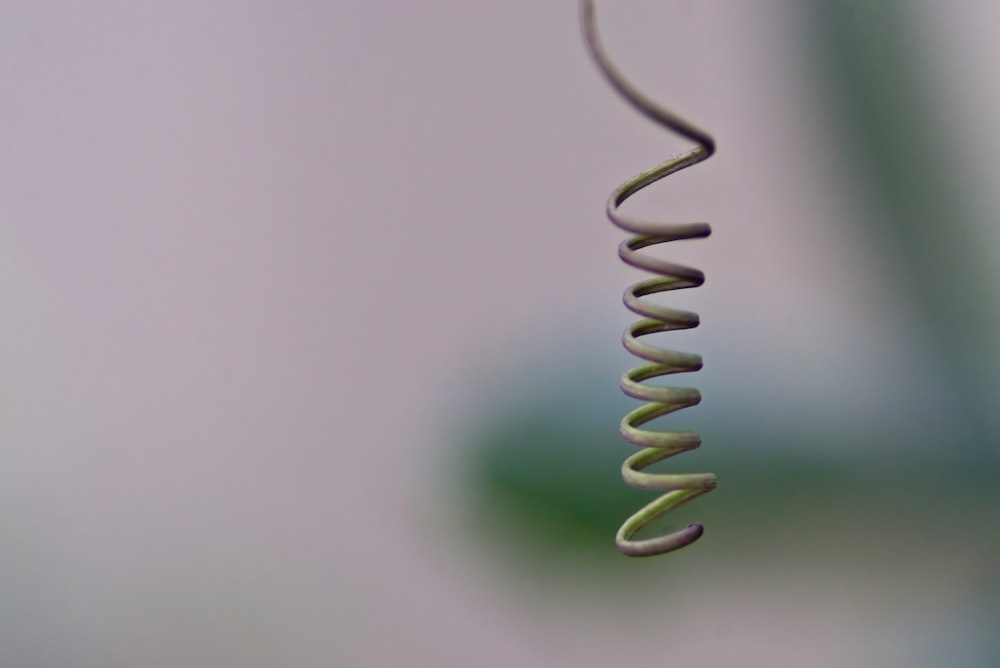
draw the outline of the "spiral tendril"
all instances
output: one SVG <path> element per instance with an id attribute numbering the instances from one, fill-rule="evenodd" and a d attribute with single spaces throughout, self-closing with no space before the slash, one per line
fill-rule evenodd
<path id="1" fill-rule="evenodd" d="M 715 474 L 692 474 L 651 473 L 644 470 L 658 462 L 700 446 L 700 436 L 694 431 L 654 431 L 643 428 L 648 422 L 699 403 L 702 397 L 697 389 L 653 386 L 646 382 L 664 376 L 701 370 L 703 361 L 699 355 L 668 350 L 643 342 L 641 338 L 651 334 L 694 328 L 700 324 L 696 313 L 663 307 L 642 298 L 658 293 L 696 287 L 704 284 L 704 274 L 699 270 L 640 253 L 645 248 L 672 241 L 708 237 L 711 230 L 707 223 L 653 223 L 631 219 L 620 212 L 621 205 L 635 193 L 672 174 L 708 159 L 715 151 L 715 140 L 706 132 L 658 105 L 635 88 L 610 62 L 598 37 L 593 0 L 581 0 L 581 19 L 586 44 L 596 64 L 611 86 L 631 105 L 654 122 L 696 143 L 695 147 L 629 179 L 612 193 L 607 203 L 608 220 L 632 235 L 619 246 L 619 257 L 628 264 L 657 276 L 628 286 L 623 296 L 625 307 L 643 318 L 626 329 L 622 341 L 626 350 L 649 363 L 629 369 L 621 378 L 621 389 L 626 395 L 647 402 L 624 416 L 619 430 L 626 441 L 643 449 L 624 460 L 621 472 L 626 483 L 635 488 L 664 493 L 627 519 L 616 534 L 617 547 L 628 556 L 652 556 L 685 547 L 700 538 L 705 529 L 700 522 L 692 522 L 684 529 L 645 539 L 633 538 L 646 526 L 669 511 L 717 487 Z"/>

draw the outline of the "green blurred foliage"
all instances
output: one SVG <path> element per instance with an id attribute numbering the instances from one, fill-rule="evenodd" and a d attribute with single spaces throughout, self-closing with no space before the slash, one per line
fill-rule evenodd
<path id="1" fill-rule="evenodd" d="M 847 431 L 834 437 L 849 438 L 867 454 L 842 456 L 807 446 L 790 433 L 788 442 L 761 441 L 750 425 L 733 424 L 715 431 L 713 441 L 699 450 L 668 459 L 659 466 L 672 471 L 714 471 L 721 482 L 715 491 L 667 516 L 668 526 L 677 528 L 696 518 L 707 526 L 705 541 L 721 543 L 722 549 L 747 548 L 745 541 L 759 541 L 775 522 L 806 523 L 810 517 L 823 517 L 845 524 L 863 520 L 928 532 L 936 523 L 995 541 L 997 532 L 982 533 L 1000 508 L 1000 462 L 994 457 L 968 457 L 961 441 L 947 444 L 951 451 L 935 458 L 922 455 L 906 458 L 884 455 L 886 434 Z M 618 419 L 580 388 L 600 384 L 602 376 L 586 382 L 568 382 L 552 390 L 560 403 L 510 407 L 510 412 L 499 411 L 490 423 L 480 424 L 473 441 L 464 445 L 466 493 L 477 499 L 476 510 L 508 530 L 502 541 L 562 550 L 570 543 L 582 558 L 616 554 L 612 538 L 623 520 L 655 495 L 628 488 L 619 477 L 622 459 L 633 451 L 617 434 Z M 682 412 L 661 421 L 660 429 L 689 425 Z"/>

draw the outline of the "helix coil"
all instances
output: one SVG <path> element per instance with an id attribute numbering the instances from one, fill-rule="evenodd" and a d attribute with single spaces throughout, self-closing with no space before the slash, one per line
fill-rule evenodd
<path id="1" fill-rule="evenodd" d="M 652 223 L 631 219 L 618 210 L 629 197 L 661 179 L 708 159 L 715 151 L 715 140 L 707 133 L 654 103 L 629 83 L 609 61 L 598 38 L 593 0 L 581 0 L 581 19 L 586 44 L 600 71 L 615 90 L 640 112 L 658 124 L 696 143 L 696 147 L 626 181 L 609 196 L 606 213 L 611 222 L 632 235 L 619 246 L 619 257 L 627 264 L 657 275 L 628 287 L 624 294 L 625 307 L 643 318 L 625 330 L 622 344 L 632 354 L 649 363 L 628 370 L 621 379 L 621 388 L 625 395 L 648 402 L 624 416 L 620 429 L 625 440 L 643 449 L 624 460 L 621 472 L 626 483 L 635 488 L 664 493 L 627 519 L 616 534 L 617 547 L 628 556 L 652 556 L 688 546 L 702 536 L 705 527 L 697 521 L 683 529 L 646 539 L 633 539 L 638 532 L 665 513 L 717 487 L 715 474 L 664 474 L 644 471 L 659 461 L 700 447 L 701 437 L 694 431 L 654 431 L 643 428 L 648 422 L 699 403 L 702 397 L 697 389 L 653 386 L 646 381 L 664 376 L 697 371 L 703 367 L 700 355 L 667 350 L 641 341 L 642 336 L 697 327 L 700 319 L 696 313 L 663 307 L 642 298 L 655 294 L 703 285 L 703 272 L 641 253 L 642 249 L 677 240 L 708 237 L 711 229 L 707 223 Z"/>

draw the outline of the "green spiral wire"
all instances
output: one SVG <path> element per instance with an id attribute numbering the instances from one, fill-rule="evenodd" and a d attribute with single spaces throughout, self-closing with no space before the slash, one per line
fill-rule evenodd
<path id="1" fill-rule="evenodd" d="M 612 223 L 631 234 L 619 247 L 619 256 L 625 263 L 658 276 L 629 286 L 624 293 L 624 302 L 627 308 L 643 318 L 630 326 L 623 335 L 623 345 L 631 353 L 649 363 L 630 369 L 621 378 L 621 389 L 626 395 L 648 402 L 624 416 L 620 428 L 623 439 L 643 449 L 623 461 L 622 471 L 625 482 L 635 488 L 664 493 L 625 520 L 616 535 L 618 549 L 628 556 L 652 556 L 685 547 L 700 538 L 705 529 L 700 522 L 692 522 L 683 529 L 646 539 L 633 539 L 642 529 L 667 512 L 715 488 L 717 483 L 715 474 L 667 474 L 646 472 L 647 468 L 667 458 L 700 447 L 701 437 L 693 431 L 654 431 L 641 428 L 653 420 L 700 403 L 701 395 L 697 389 L 653 386 L 645 382 L 664 376 L 698 371 L 703 367 L 700 355 L 667 350 L 642 342 L 641 337 L 652 334 L 697 327 L 700 319 L 696 313 L 667 308 L 641 299 L 657 293 L 700 286 L 704 283 L 704 274 L 699 270 L 639 253 L 642 249 L 677 240 L 708 237 L 711 231 L 708 223 L 651 223 L 628 218 L 619 211 L 625 200 L 644 188 L 670 175 L 708 159 L 715 152 L 715 141 L 709 134 L 659 106 L 632 86 L 609 61 L 598 37 L 593 0 L 581 0 L 581 18 L 585 41 L 596 64 L 611 86 L 635 108 L 656 123 L 694 142 L 696 147 L 630 179 L 617 188 L 608 199 L 607 216 Z"/>

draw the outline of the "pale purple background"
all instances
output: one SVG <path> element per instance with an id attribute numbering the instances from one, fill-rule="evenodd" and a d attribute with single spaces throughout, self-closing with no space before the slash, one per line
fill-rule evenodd
<path id="1" fill-rule="evenodd" d="M 698 603 L 666 639 L 656 618 L 565 601 L 525 603 L 423 504 L 456 417 L 448 411 L 477 393 L 477 372 L 525 365 L 539 347 L 613 348 L 625 321 L 619 292 L 634 276 L 615 259 L 620 235 L 603 220 L 604 199 L 614 185 L 682 147 L 625 108 L 597 76 L 581 44 L 575 2 L 440 2 L 5 2 L 0 8 L 0 363 L 0 664 L 14 666 L 602 666 L 660 656 L 666 642 L 690 665 L 914 665 L 903 648 L 911 626 L 878 626 L 879 592 L 865 599 L 872 615 L 843 627 L 847 593 L 784 592 L 814 614 L 793 616 L 767 596 L 780 578 Z M 877 256 L 840 223 L 858 207 L 835 186 L 828 115 L 803 84 L 796 21 L 786 4 L 639 0 L 599 6 L 608 48 L 637 84 L 718 135 L 718 158 L 640 201 L 639 211 L 713 223 L 716 236 L 684 251 L 711 279 L 684 303 L 709 321 L 700 343 L 762 397 L 782 395 L 802 407 L 838 400 L 861 421 L 892 420 L 898 407 L 928 394 Z M 954 119 L 956 135 L 980 161 L 968 173 L 998 174 L 995 5 L 968 1 L 957 11 L 922 6 L 914 15 L 935 54 L 942 94 L 973 99 Z M 869 368 L 864 384 L 846 372 Z M 913 429 L 936 428 L 931 415 Z"/>

